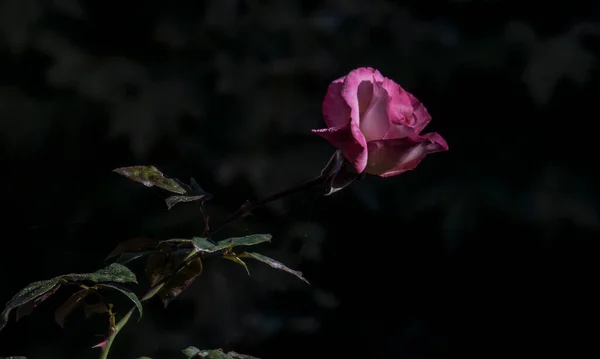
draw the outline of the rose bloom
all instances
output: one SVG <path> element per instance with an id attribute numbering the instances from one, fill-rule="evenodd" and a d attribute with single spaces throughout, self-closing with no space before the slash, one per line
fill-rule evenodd
<path id="1" fill-rule="evenodd" d="M 413 96 L 393 81 L 386 78 L 376 69 L 364 67 L 353 70 L 345 76 L 332 82 L 323 101 L 322 112 L 327 128 L 312 130 L 327 140 L 335 147 L 339 149 L 359 174 L 365 173 L 385 177 L 393 176 L 415 168 L 427 154 L 449 150 L 446 141 L 437 133 L 420 134 L 432 118 L 423 105 Z"/>

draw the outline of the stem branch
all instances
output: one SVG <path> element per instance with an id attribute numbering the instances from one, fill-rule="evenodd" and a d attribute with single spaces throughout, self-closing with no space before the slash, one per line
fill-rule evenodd
<path id="1" fill-rule="evenodd" d="M 113 331 L 109 336 L 105 345 L 102 349 L 102 351 L 99 359 L 107 359 L 110 350 L 116 336 L 127 323 L 136 308 L 132 307 L 118 323 L 117 322 Z"/>

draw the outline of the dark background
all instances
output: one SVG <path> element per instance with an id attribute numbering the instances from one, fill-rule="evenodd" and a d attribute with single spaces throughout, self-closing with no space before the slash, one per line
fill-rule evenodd
<path id="1" fill-rule="evenodd" d="M 323 126 L 320 105 L 329 82 L 360 66 L 372 66 L 404 86 L 425 104 L 434 119 L 425 132 L 438 131 L 448 142 L 451 151 L 429 156 L 416 170 L 388 179 L 370 177 L 328 198 L 319 189 L 282 200 L 219 232 L 219 238 L 262 232 L 272 233 L 275 241 L 259 250 L 305 273 L 313 286 L 259 264 L 251 265 L 252 278 L 232 262 L 208 261 L 204 274 L 165 311 L 157 299 L 150 302 L 141 323 L 132 322 L 116 341 L 112 358 L 177 358 L 177 350 L 189 346 L 234 350 L 264 358 L 434 358 L 505 355 L 588 357 L 597 352 L 598 260 L 600 225 L 596 126 L 598 122 L 600 31 L 598 2 L 534 3 L 502 1 L 374 1 L 226 0 L 150 1 L 4 0 L 0 2 L 0 186 L 3 192 L 0 302 L 7 301 L 24 284 L 64 273 L 93 271 L 101 267 L 106 254 L 119 242 L 142 233 L 160 239 L 198 235 L 203 229 L 197 204 L 182 204 L 168 212 L 158 193 L 110 172 L 114 167 L 153 163 L 169 175 L 186 180 L 192 175 L 214 196 L 209 207 L 216 222 L 247 200 L 262 197 L 316 176 L 334 151 L 328 143 L 309 131 Z M 53 310 L 69 293 L 61 291 L 17 324 L 12 321 L 0 334 L 0 355 L 25 355 L 31 358 L 95 358 L 100 351 L 90 348 L 106 328 L 105 321 L 85 322 L 81 312 L 70 317 L 63 331 L 53 321 Z"/>

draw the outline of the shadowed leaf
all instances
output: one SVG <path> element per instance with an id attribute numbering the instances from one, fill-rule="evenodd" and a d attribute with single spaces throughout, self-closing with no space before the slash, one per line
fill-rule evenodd
<path id="1" fill-rule="evenodd" d="M 29 314 L 42 302 L 57 291 L 60 287 L 60 285 L 56 285 L 50 290 L 39 296 L 33 300 L 26 303 L 21 306 L 17 307 L 16 312 L 16 321 L 20 320 L 24 316 Z"/>
<path id="2" fill-rule="evenodd" d="M 104 302 L 97 302 L 99 303 L 94 303 L 92 304 L 88 303 L 84 304 L 84 310 L 86 318 L 88 318 L 94 314 L 103 314 L 108 312 L 108 308 Z"/>
<path id="3" fill-rule="evenodd" d="M 152 287 L 159 283 L 165 275 L 165 271 L 168 259 L 168 254 L 164 253 L 157 253 L 149 256 L 146 267 L 145 272 L 151 287 Z"/>
<path id="4" fill-rule="evenodd" d="M 113 171 L 126 177 L 136 182 L 141 183 L 146 186 L 149 187 L 155 186 L 173 193 L 181 194 L 185 194 L 186 190 L 182 187 L 178 181 L 165 177 L 155 166 L 132 166 L 128 167 L 124 167 L 118 168 Z"/>
<path id="5" fill-rule="evenodd" d="M 124 241 L 118 244 L 111 252 L 106 258 L 106 260 L 113 258 L 128 252 L 136 252 L 145 250 L 150 248 L 154 248 L 158 245 L 158 241 L 151 239 L 147 237 L 136 237 Z"/>
<path id="6" fill-rule="evenodd" d="M 289 273 L 294 275 L 308 284 L 310 284 L 302 275 L 301 271 L 296 271 L 291 269 L 279 262 L 271 258 L 258 253 L 250 252 L 244 252 L 238 255 L 238 256 L 242 258 L 252 258 L 264 263 L 272 267 Z"/>
<path id="7" fill-rule="evenodd" d="M 226 259 L 230 260 L 244 267 L 248 275 L 250 275 L 249 269 L 248 268 L 245 262 L 237 256 L 233 255 L 223 255 L 222 257 Z"/>
<path id="8" fill-rule="evenodd" d="M 124 253 L 120 255 L 116 262 L 117 263 L 124 265 L 142 257 L 151 255 L 152 254 L 159 252 L 157 251 L 144 251 L 142 252 Z"/>
<path id="9" fill-rule="evenodd" d="M 207 238 L 199 237 L 194 237 L 191 239 L 171 239 L 160 242 L 162 243 L 173 244 L 188 247 L 193 247 L 197 252 L 206 253 L 213 253 L 221 250 L 230 249 L 237 246 L 251 246 L 266 242 L 270 242 L 272 237 L 270 234 L 256 234 L 243 237 L 234 237 L 219 241 L 216 245 L 210 242 Z"/>
<path id="10" fill-rule="evenodd" d="M 55 320 L 58 325 L 62 328 L 64 328 L 64 322 L 67 316 L 74 310 L 83 304 L 86 297 L 92 293 L 92 289 L 82 289 L 72 295 L 60 306 L 56 309 L 55 314 Z"/>
<path id="11" fill-rule="evenodd" d="M 192 284 L 196 277 L 202 273 L 203 266 L 200 258 L 194 258 L 183 266 L 173 277 L 169 279 L 158 293 L 165 307 L 167 307 L 170 302 L 179 295 Z"/>
<path id="12" fill-rule="evenodd" d="M 19 317 L 29 313 L 40 303 L 46 299 L 57 290 L 60 285 L 69 282 L 73 282 L 88 281 L 96 283 L 112 282 L 115 283 L 137 283 L 136 278 L 134 273 L 126 267 L 118 263 L 114 263 L 106 267 L 95 272 L 82 274 L 75 273 L 57 276 L 51 279 L 34 282 L 19 291 L 7 302 L 4 310 L 0 315 L 0 330 L 4 327 L 8 321 L 10 313 L 13 309 L 19 311 L 19 307 L 24 307 L 19 314 Z"/>
<path id="13" fill-rule="evenodd" d="M 173 273 L 184 260 L 189 253 L 189 251 L 174 250 L 166 244 L 161 243 L 159 246 L 161 247 L 161 252 L 152 254 L 148 259 L 145 271 L 151 287 L 156 285 L 165 277 Z"/>
<path id="14" fill-rule="evenodd" d="M 137 309 L 139 315 L 139 319 L 143 318 L 142 317 L 143 311 L 142 305 L 137 295 L 130 290 L 129 289 L 110 284 L 99 284 L 95 287 L 98 287 L 100 289 L 110 289 L 115 290 L 121 293 L 126 296 L 133 302 Z"/>

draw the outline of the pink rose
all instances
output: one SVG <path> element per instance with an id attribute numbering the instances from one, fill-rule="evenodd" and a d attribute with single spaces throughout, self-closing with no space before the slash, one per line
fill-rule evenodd
<path id="1" fill-rule="evenodd" d="M 449 150 L 446 141 L 437 133 L 419 134 L 430 121 L 431 117 L 425 108 L 417 99 L 394 82 L 382 76 L 378 70 L 371 68 L 359 68 L 352 71 L 346 76 L 334 81 L 329 87 L 322 106 L 323 115 L 327 128 L 313 130 L 341 151 L 345 157 L 359 174 L 365 173 L 387 177 L 396 175 L 415 168 L 427 154 Z"/>

